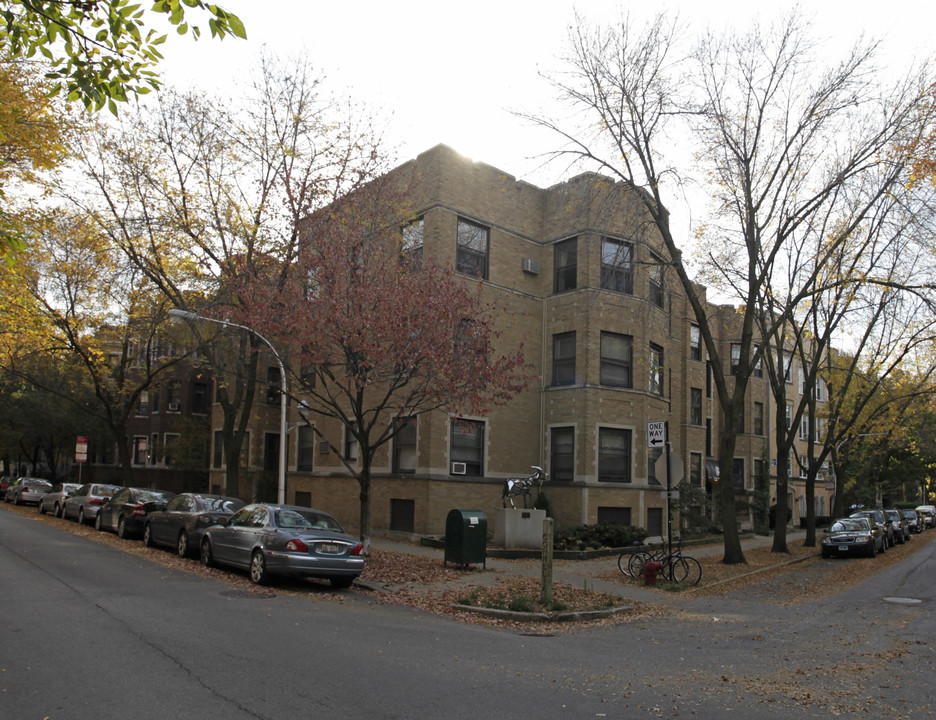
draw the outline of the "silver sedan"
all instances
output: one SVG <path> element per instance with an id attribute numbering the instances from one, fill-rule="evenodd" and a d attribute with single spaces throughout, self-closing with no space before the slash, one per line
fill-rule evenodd
<path id="1" fill-rule="evenodd" d="M 200 545 L 200 559 L 203 564 L 210 567 L 217 563 L 248 570 L 251 580 L 258 584 L 267 584 L 273 575 L 302 576 L 328 579 L 335 588 L 348 588 L 364 569 L 363 546 L 357 539 L 345 533 L 339 523 L 327 513 L 305 507 L 264 504 L 253 504 L 243 508 L 230 517 L 207 529 Z"/>

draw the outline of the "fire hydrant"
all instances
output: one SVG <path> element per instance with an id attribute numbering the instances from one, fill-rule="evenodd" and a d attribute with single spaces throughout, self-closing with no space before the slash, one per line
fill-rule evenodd
<path id="1" fill-rule="evenodd" d="M 650 561 L 645 563 L 643 573 L 645 581 L 645 585 L 650 586 L 655 586 L 656 584 L 658 574 L 662 566 L 662 562 Z"/>

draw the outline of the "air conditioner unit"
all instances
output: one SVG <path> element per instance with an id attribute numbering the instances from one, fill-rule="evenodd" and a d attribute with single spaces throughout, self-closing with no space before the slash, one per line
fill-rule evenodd
<path id="1" fill-rule="evenodd" d="M 538 275 L 540 272 L 540 266 L 539 262 L 529 258 L 522 258 L 522 270 L 528 273 Z"/>
<path id="2" fill-rule="evenodd" d="M 168 403 L 168 411 L 175 412 L 179 411 L 180 409 L 180 404 L 176 402 L 177 403 Z"/>
<path id="3" fill-rule="evenodd" d="M 451 462 L 451 474 L 456 475 L 466 475 L 466 463 L 462 462 Z"/>

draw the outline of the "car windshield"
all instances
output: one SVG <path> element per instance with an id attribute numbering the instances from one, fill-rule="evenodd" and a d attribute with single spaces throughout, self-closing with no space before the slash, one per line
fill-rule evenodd
<path id="1" fill-rule="evenodd" d="M 97 485 L 92 488 L 91 494 L 101 496 L 109 496 L 114 494 L 120 490 L 120 486 L 104 485 Z"/>
<path id="2" fill-rule="evenodd" d="M 916 513 L 913 511 L 906 510 L 901 513 L 905 518 L 910 519 L 916 519 Z"/>
<path id="3" fill-rule="evenodd" d="M 342 528 L 335 519 L 322 513 L 317 513 L 313 511 L 304 512 L 289 510 L 280 510 L 277 514 L 277 525 L 282 528 L 303 529 L 312 529 L 325 530 L 335 532 L 343 532 Z"/>
<path id="4" fill-rule="evenodd" d="M 26 479 L 23 484 L 26 485 L 34 486 L 51 487 L 51 483 L 44 480 L 38 479 Z"/>
<path id="5" fill-rule="evenodd" d="M 866 522 L 859 519 L 843 519 L 835 522 L 830 528 L 831 532 L 854 532 L 868 529 Z"/>
<path id="6" fill-rule="evenodd" d="M 171 495 L 168 498 L 166 494 L 158 491 L 153 491 L 143 490 L 141 491 L 137 491 L 136 495 L 139 502 L 163 502 L 171 499 Z"/>
<path id="7" fill-rule="evenodd" d="M 201 500 L 206 511 L 221 512 L 234 512 L 244 506 L 243 501 L 232 498 L 212 498 L 202 497 Z"/>

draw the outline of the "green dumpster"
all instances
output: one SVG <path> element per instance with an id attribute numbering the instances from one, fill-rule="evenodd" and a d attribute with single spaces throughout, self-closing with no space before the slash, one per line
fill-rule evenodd
<path id="1" fill-rule="evenodd" d="M 479 510 L 469 510 L 453 509 L 447 514 L 445 542 L 444 563 L 452 562 L 461 566 L 466 566 L 473 563 L 482 563 L 486 570 L 487 520 L 485 513 Z"/>

